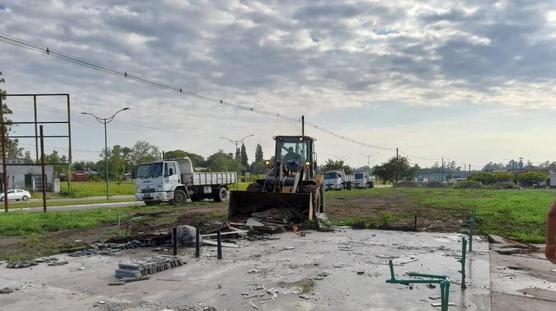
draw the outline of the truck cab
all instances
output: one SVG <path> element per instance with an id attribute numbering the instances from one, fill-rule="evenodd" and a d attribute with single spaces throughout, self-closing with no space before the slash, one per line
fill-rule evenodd
<path id="1" fill-rule="evenodd" d="M 164 160 L 160 160 L 142 164 L 137 167 L 136 180 L 136 199 L 144 201 L 146 205 L 156 204 L 163 202 L 170 202 L 174 204 L 184 204 L 196 200 L 211 198 L 218 202 L 227 199 L 228 193 L 228 185 L 236 181 L 236 172 L 194 172 L 193 166 L 191 161 L 188 157 L 176 159 Z"/>
<path id="2" fill-rule="evenodd" d="M 356 172 L 354 175 L 354 179 L 353 184 L 354 188 L 360 189 L 365 188 L 372 188 L 374 187 L 374 183 L 371 178 L 366 172 Z"/>
<path id="3" fill-rule="evenodd" d="M 324 173 L 324 177 L 323 181 L 325 189 L 326 190 L 341 190 L 343 189 L 345 185 L 344 180 L 345 176 L 345 172 L 342 170 L 336 170 L 332 171 L 329 171 Z"/>

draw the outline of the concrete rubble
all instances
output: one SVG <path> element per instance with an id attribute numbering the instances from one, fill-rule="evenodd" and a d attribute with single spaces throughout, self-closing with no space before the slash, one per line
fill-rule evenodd
<path id="1" fill-rule="evenodd" d="M 118 268 L 115 272 L 116 279 L 127 281 L 134 280 L 138 278 L 149 276 L 153 274 L 180 266 L 186 263 L 179 258 L 180 257 L 160 255 L 151 257 L 143 258 L 129 262 L 119 263 Z"/>

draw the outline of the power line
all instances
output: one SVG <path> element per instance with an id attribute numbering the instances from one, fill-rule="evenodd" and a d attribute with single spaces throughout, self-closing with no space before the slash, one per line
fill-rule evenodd
<path id="1" fill-rule="evenodd" d="M 145 78 L 141 76 L 133 74 L 123 70 L 108 67 L 83 58 L 70 55 L 52 50 L 23 40 L 15 37 L 0 33 L 0 41 L 19 47 L 59 59 L 60 60 L 87 68 L 138 82 L 149 86 L 167 90 L 174 92 L 180 95 L 192 97 L 215 104 L 228 106 L 245 111 L 278 118 L 292 122 L 300 122 L 300 118 L 283 115 L 279 113 L 253 107 L 245 105 L 237 104 L 221 99 L 205 96 L 188 89 Z M 374 145 L 345 136 L 324 128 L 312 123 L 305 123 L 318 130 L 340 139 L 362 146 L 375 149 L 394 151 L 395 149 L 389 147 Z M 149 128 L 150 127 L 135 125 L 136 126 Z"/>

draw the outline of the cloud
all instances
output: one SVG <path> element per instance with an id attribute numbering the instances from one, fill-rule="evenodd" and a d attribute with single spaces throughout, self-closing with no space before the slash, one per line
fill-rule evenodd
<path id="1" fill-rule="evenodd" d="M 19 0 L 0 5 L 0 31 L 54 49 L 212 96 L 296 117 L 300 115 L 335 115 L 354 108 L 395 104 L 399 115 L 404 113 L 404 107 L 446 107 L 471 104 L 480 107 L 495 105 L 512 109 L 537 109 L 556 106 L 554 83 L 556 79 L 556 15 L 549 4 L 536 1 L 499 1 L 495 3 L 480 1 L 350 1 L 343 3 L 324 1 L 263 1 L 245 0 L 136 2 L 119 0 L 107 1 L 57 1 Z M 131 104 L 144 125 L 153 126 L 161 119 L 199 134 L 199 127 L 208 116 L 215 114 L 222 118 L 236 117 L 239 112 L 220 108 L 188 98 L 179 98 L 166 92 L 24 52 L 18 49 L 1 45 L 0 64 L 11 89 L 72 90 L 83 109 L 96 109 L 108 112 L 116 102 Z M 239 132 L 242 125 L 257 122 L 263 127 L 266 119 L 260 115 L 235 120 L 232 132 Z M 219 124 L 204 134 L 216 137 L 227 127 Z M 260 137 L 276 135 L 273 129 L 263 128 Z M 337 131 L 342 131 L 342 125 L 331 119 L 328 124 Z M 196 141 L 195 145 L 206 154 L 211 151 Z M 287 124 L 275 128 L 289 128 Z"/>

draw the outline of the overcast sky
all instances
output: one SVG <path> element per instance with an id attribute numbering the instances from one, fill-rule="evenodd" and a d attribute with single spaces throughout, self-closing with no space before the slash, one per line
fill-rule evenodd
<path id="1" fill-rule="evenodd" d="M 556 86 L 556 1 L 542 1 L 218 1 L 173 0 L 159 1 L 0 1 L 0 32 L 58 51 L 213 97 L 297 118 L 303 114 L 309 122 L 369 144 L 399 149 L 410 154 L 412 162 L 427 166 L 444 156 L 462 165 L 467 162 L 478 168 L 488 161 L 502 161 L 522 157 L 537 162 L 556 159 Z M 182 149 L 206 156 L 220 149 L 233 153 L 233 145 L 218 137 L 240 138 L 254 133 L 245 143 L 252 161 L 256 142 L 262 145 L 268 157 L 272 152 L 274 134 L 300 134 L 299 124 L 202 101 L 67 63 L 0 42 L 0 68 L 7 82 L 1 87 L 10 92 L 60 92 L 72 94 L 74 159 L 97 160 L 103 145 L 103 128 L 91 118 L 78 114 L 84 111 L 106 116 L 123 107 L 131 107 L 109 126 L 109 144 L 131 145 L 138 140 L 146 140 L 165 150 Z M 368 148 L 345 141 L 308 127 L 307 133 L 316 138 L 319 162 L 329 158 L 344 158 L 351 165 L 366 165 L 368 155 L 372 155 L 371 165 L 391 157 L 393 152 Z M 62 119 L 61 102 L 46 101 L 39 108 L 41 118 Z M 7 102 L 15 111 L 14 119 L 31 118 L 29 102 L 11 99 Z M 65 145 L 62 139 L 48 141 L 50 149 Z M 49 127 L 48 132 L 64 132 L 59 128 Z M 32 141 L 26 141 L 23 146 L 32 150 Z M 21 125 L 15 132 L 26 132 Z"/>

